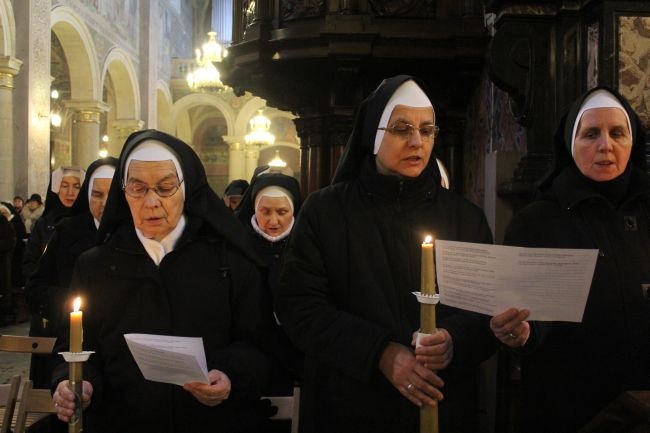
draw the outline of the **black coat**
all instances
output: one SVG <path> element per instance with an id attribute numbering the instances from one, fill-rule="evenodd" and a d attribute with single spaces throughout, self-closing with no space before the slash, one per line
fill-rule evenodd
<path id="1" fill-rule="evenodd" d="M 574 168 L 567 168 L 553 181 L 551 189 L 515 217 L 507 229 L 505 244 L 530 247 L 575 248 L 599 249 L 599 255 L 582 323 L 545 322 L 533 323 L 533 331 L 522 366 L 523 396 L 523 432 L 575 432 L 622 392 L 633 389 L 650 389 L 650 299 L 642 293 L 642 284 L 650 284 L 650 179 L 638 168 L 633 171 L 628 193 L 622 204 L 617 207 L 591 189 Z"/>
<path id="2" fill-rule="evenodd" d="M 269 316 L 262 313 L 260 278 L 256 266 L 243 255 L 227 245 L 197 218 L 189 218 L 184 234 L 173 251 L 166 255 L 157 268 L 137 238 L 132 225 L 125 224 L 118 228 L 108 242 L 81 255 L 76 265 L 72 288 L 84 298 L 84 350 L 96 350 L 85 367 L 84 375 L 94 386 L 93 402 L 87 412 L 87 432 L 219 432 L 252 431 L 261 389 L 266 380 L 266 359 L 253 345 L 263 321 Z M 181 336 L 202 337 L 209 370 L 216 368 L 226 373 L 232 382 L 232 391 L 227 401 L 215 407 L 204 406 L 179 386 L 148 381 L 144 379 L 128 349 L 124 337 L 125 333 L 145 333 Z M 53 384 L 66 377 L 65 365 L 56 372 Z"/>
<path id="3" fill-rule="evenodd" d="M 8 320 L 13 312 L 11 274 L 11 264 L 13 255 L 13 251 L 16 244 L 16 235 L 12 223 L 7 220 L 4 216 L 0 215 L 0 318 L 3 321 Z"/>
<path id="4" fill-rule="evenodd" d="M 419 327 L 419 305 L 412 292 L 420 289 L 420 246 L 426 234 L 435 235 L 437 239 L 491 243 L 491 234 L 482 212 L 467 201 L 439 186 L 438 181 L 428 170 L 416 180 L 401 180 L 397 177 L 379 175 L 367 160 L 359 177 L 327 187 L 310 195 L 302 209 L 286 252 L 277 299 L 276 310 L 290 337 L 305 353 L 305 368 L 301 402 L 301 432 L 417 432 L 419 409 L 401 395 L 377 368 L 380 356 L 390 340 L 410 347 L 412 335 Z M 438 305 L 438 326 L 447 330 L 453 338 L 454 358 L 449 367 L 440 373 L 446 385 L 441 389 L 446 398 L 440 403 L 440 419 L 443 432 L 476 432 L 477 407 L 476 366 L 494 351 L 496 344 L 487 324 L 487 317 Z"/>

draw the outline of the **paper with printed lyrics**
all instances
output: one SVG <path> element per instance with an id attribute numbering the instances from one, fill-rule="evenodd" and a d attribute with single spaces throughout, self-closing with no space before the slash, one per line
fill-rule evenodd
<path id="1" fill-rule="evenodd" d="M 146 334 L 124 334 L 127 344 L 133 356 L 145 379 L 153 381 L 181 385 L 192 382 L 198 382 L 209 383 L 206 358 L 202 338 L 169 336 Z"/>
<path id="2" fill-rule="evenodd" d="M 561 249 L 516 247 L 437 240 L 435 244 L 437 279 L 441 304 L 447 305 L 492 316 L 499 314 L 510 307 L 530 309 L 529 320 L 581 322 L 594 272 L 598 251 L 594 249 Z"/>

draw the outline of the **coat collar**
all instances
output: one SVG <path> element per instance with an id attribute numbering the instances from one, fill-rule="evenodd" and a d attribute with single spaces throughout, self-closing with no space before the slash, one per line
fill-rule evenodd
<path id="1" fill-rule="evenodd" d="M 553 183 L 555 193 L 562 208 L 569 210 L 574 208 L 584 202 L 591 200 L 599 200 L 611 207 L 613 207 L 611 203 L 588 186 L 571 167 L 566 167 L 556 178 Z M 646 173 L 635 167 L 633 170 L 629 190 L 621 206 L 622 208 L 625 204 L 644 196 L 650 196 L 650 179 Z"/>
<path id="2" fill-rule="evenodd" d="M 416 178 L 401 178 L 397 176 L 379 174 L 376 169 L 372 158 L 368 158 L 364 161 L 359 178 L 360 183 L 367 192 L 389 200 L 416 198 L 424 194 L 428 197 L 433 197 L 437 192 L 439 186 L 428 167 Z"/>

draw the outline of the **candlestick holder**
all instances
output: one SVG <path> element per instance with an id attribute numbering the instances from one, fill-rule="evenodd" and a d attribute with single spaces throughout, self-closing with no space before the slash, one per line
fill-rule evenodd
<path id="1" fill-rule="evenodd" d="M 75 395 L 75 409 L 68 424 L 68 433 L 79 433 L 83 432 L 83 406 L 82 402 L 83 386 L 83 363 L 88 360 L 93 351 L 84 351 L 80 352 L 59 352 L 64 358 L 69 365 L 69 387 Z"/>
<path id="2" fill-rule="evenodd" d="M 427 294 L 417 291 L 411 293 L 415 295 L 419 303 L 424 304 L 434 304 L 434 305 L 439 303 L 439 294 Z"/>

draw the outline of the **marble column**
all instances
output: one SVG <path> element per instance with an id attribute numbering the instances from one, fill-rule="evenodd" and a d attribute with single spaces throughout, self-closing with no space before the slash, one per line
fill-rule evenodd
<path id="1" fill-rule="evenodd" d="M 248 180 L 249 176 L 247 175 L 245 151 L 243 141 L 243 137 L 229 136 L 224 136 L 223 139 L 228 143 L 229 149 L 228 181 L 229 182 L 236 179 L 244 179 Z"/>
<path id="2" fill-rule="evenodd" d="M 134 119 L 116 119 L 109 123 L 109 141 L 107 147 L 108 152 L 110 156 L 119 157 L 119 155 L 127 138 L 133 133 L 142 130 L 144 123 L 142 120 Z"/>
<path id="3" fill-rule="evenodd" d="M 20 72 L 14 79 L 15 88 L 13 96 L 13 115 L 15 120 L 13 132 L 14 138 L 14 170 L 15 192 L 25 195 L 35 193 L 45 194 L 49 183 L 50 167 L 50 127 L 49 114 L 50 110 L 51 58 L 51 0 L 13 1 L 15 23 L 20 23 L 19 37 L 15 40 L 16 48 L 15 57 L 23 62 Z"/>
<path id="4" fill-rule="evenodd" d="M 259 164 L 259 145 L 255 144 L 246 144 L 244 152 L 245 154 L 245 171 L 243 179 L 250 179 L 253 174 L 255 169 Z"/>
<path id="5" fill-rule="evenodd" d="M 21 61 L 10 56 L 0 57 L 0 130 L 4 132 L 0 136 L 0 174 L 0 196 L 7 200 L 11 198 L 15 195 L 14 163 L 13 118 L 13 99 L 14 77 L 18 72 L 22 63 Z"/>
<path id="6" fill-rule="evenodd" d="M 99 146 L 101 140 L 100 133 L 100 115 L 108 111 L 110 107 L 106 104 L 100 101 L 66 101 L 66 107 L 74 110 L 72 130 L 72 164 L 84 168 L 98 158 Z"/>

